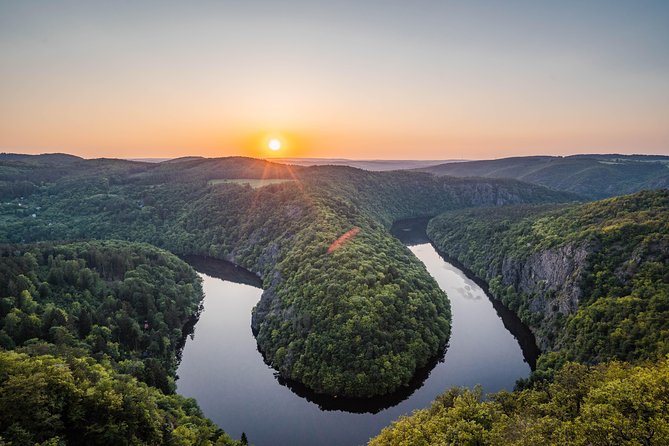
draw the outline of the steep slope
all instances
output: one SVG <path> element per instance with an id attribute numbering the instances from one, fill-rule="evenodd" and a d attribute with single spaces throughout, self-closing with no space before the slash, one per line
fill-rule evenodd
<path id="1" fill-rule="evenodd" d="M 660 190 L 577 205 L 519 206 L 451 211 L 431 219 L 427 233 L 437 246 L 489 283 L 492 294 L 516 312 L 534 331 L 546 352 L 539 359 L 539 369 L 514 392 L 502 392 L 484 397 L 479 390 L 452 388 L 436 399 L 431 407 L 400 418 L 370 441 L 370 446 L 421 445 L 590 445 L 632 444 L 661 445 L 669 443 L 669 240 L 669 190 Z M 600 363 L 591 367 L 582 363 Z"/>
<path id="2" fill-rule="evenodd" d="M 552 366 L 551 361 L 575 360 L 592 363 L 613 359 L 630 360 L 653 359 L 669 353 L 669 190 L 643 192 L 586 204 L 556 207 L 517 207 L 444 213 L 431 221 L 428 228 L 429 236 L 441 250 L 452 256 L 489 283 L 492 294 L 516 312 L 534 331 L 542 349 L 555 352 L 538 360 L 545 367 Z"/>

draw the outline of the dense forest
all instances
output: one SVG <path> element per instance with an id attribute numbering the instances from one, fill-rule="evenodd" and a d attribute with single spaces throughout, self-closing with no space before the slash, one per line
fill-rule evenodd
<path id="1" fill-rule="evenodd" d="M 531 183 L 542 185 L 558 190 L 573 192 L 590 199 L 598 199 L 636 192 L 643 190 L 669 187 L 669 157 L 657 155 L 576 155 L 564 157 L 546 156 L 534 156 L 451 163 L 442 164 L 418 169 L 433 174 L 463 177 L 511 178 Z"/>
<path id="2" fill-rule="evenodd" d="M 264 293 L 253 313 L 252 327 L 265 360 L 285 376 L 327 395 L 365 397 L 386 394 L 406 385 L 417 370 L 443 351 L 450 337 L 450 311 L 447 297 L 417 259 L 387 230 L 396 219 L 433 216 L 427 232 L 436 245 L 489 283 L 491 292 L 530 325 L 544 351 L 537 371 L 515 394 L 499 394 L 485 401 L 477 391 L 449 390 L 432 408 L 402 420 L 375 440 L 379 444 L 414 444 L 415 428 L 424 431 L 425 444 L 500 444 L 531 444 L 541 438 L 559 444 L 567 440 L 577 443 L 590 431 L 595 438 L 663 439 L 667 374 L 667 315 L 668 191 L 650 192 L 579 205 L 579 196 L 513 180 L 440 177 L 420 172 L 369 172 L 342 166 L 299 167 L 237 157 L 218 159 L 189 158 L 156 164 L 54 155 L 46 157 L 4 157 L 0 159 L 0 275 L 0 350 L 0 404 L 13 405 L 20 394 L 36 401 L 27 417 L 6 413 L 1 436 L 18 444 L 75 442 L 85 434 L 76 430 L 91 403 L 80 395 L 106 391 L 115 402 L 88 421 L 90 443 L 117 444 L 120 437 L 150 444 L 228 444 L 233 441 L 200 415 L 195 403 L 172 395 L 179 348 L 188 322 L 198 314 L 201 290 L 194 270 L 164 249 L 179 255 L 205 255 L 237 263 L 262 277 Z M 599 410 L 623 424 L 614 431 L 583 430 Z M 626 392 L 645 378 L 640 399 L 603 402 L 616 385 Z M 118 410 L 140 410 L 150 429 L 135 432 L 139 425 L 124 421 Z M 56 381 L 62 390 L 57 400 L 44 399 L 44 390 Z M 653 407 L 638 414 L 624 408 L 647 400 Z M 585 366 L 616 359 L 638 363 Z M 581 382 L 577 396 L 564 382 Z M 629 427 L 630 420 L 638 420 L 638 430 Z"/>
<path id="3" fill-rule="evenodd" d="M 299 381 L 317 391 L 333 395 L 368 396 L 388 393 L 408 383 L 416 370 L 445 348 L 451 327 L 448 300 L 417 259 L 386 230 L 394 220 L 465 207 L 575 200 L 575 196 L 509 180 L 478 180 L 439 178 L 425 173 L 393 172 L 369 172 L 346 167 L 293 167 L 235 157 L 220 159 L 191 158 L 152 165 L 112 160 L 73 161 L 68 174 L 55 180 L 15 171 L 7 178 L 34 182 L 33 194 L 4 201 L 0 207 L 0 240 L 14 243 L 82 238 L 119 239 L 148 242 L 179 254 L 202 254 L 235 262 L 263 276 L 265 292 L 253 316 L 253 328 L 266 359 L 286 377 Z M 260 187 L 211 180 L 233 178 L 282 178 L 294 180 Z M 351 230 L 356 234 L 337 246 L 332 243 Z"/>
<path id="4" fill-rule="evenodd" d="M 593 445 L 669 445 L 669 191 L 661 189 L 579 205 L 512 206 L 447 212 L 429 221 L 428 234 L 440 250 L 458 261 L 489 283 L 491 293 L 520 316 L 536 334 L 545 352 L 539 358 L 537 371 L 527 380 L 520 380 L 515 391 L 482 396 L 481 389 L 450 389 L 436 399 L 431 407 L 400 418 L 370 442 L 370 446 L 393 445 Z"/>
<path id="5" fill-rule="evenodd" d="M 442 251 L 455 258 L 490 284 L 490 292 L 521 317 L 535 333 L 543 350 L 550 352 L 539 358 L 539 368 L 551 369 L 568 360 L 593 363 L 614 359 L 629 361 L 658 358 L 669 353 L 669 190 L 643 192 L 586 204 L 552 207 L 514 207 L 483 210 L 471 210 L 445 213 L 430 221 L 428 235 Z"/>
<path id="6" fill-rule="evenodd" d="M 166 394 L 110 367 L 109 363 L 97 361 L 89 356 L 28 355 L 24 353 L 0 351 L 0 444 L 10 444 L 14 446 L 33 446 L 37 444 L 44 446 L 77 445 L 171 445 L 178 446 L 201 445 L 232 446 L 246 444 L 233 440 L 210 421 L 203 417 L 195 401 L 172 394 Z"/>
<path id="7" fill-rule="evenodd" d="M 78 351 L 97 358 L 113 361 L 116 367 L 165 392 L 174 391 L 173 375 L 177 365 L 177 350 L 184 337 L 183 327 L 197 315 L 202 294 L 198 278 L 192 268 L 173 255 L 149 245 L 114 241 L 91 241 L 62 244 L 7 245 L 0 247 L 0 343 L 3 348 L 30 351 Z"/>
<path id="8" fill-rule="evenodd" d="M 8 245 L 0 246 L 0 346 L 5 352 L 0 351 L 0 441 L 7 440 L 13 445 L 66 444 L 237 444 L 201 415 L 195 402 L 172 394 L 179 351 L 189 321 L 198 315 L 202 293 L 199 279 L 191 267 L 173 255 L 150 245 L 115 241 L 89 241 L 85 242 Z"/>

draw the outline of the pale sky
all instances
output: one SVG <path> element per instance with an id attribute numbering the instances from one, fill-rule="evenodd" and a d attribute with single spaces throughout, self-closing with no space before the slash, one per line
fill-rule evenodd
<path id="1" fill-rule="evenodd" d="M 0 1 L 0 150 L 31 153 L 66 152 L 86 157 L 170 157 L 186 155 L 223 156 L 232 155 L 412 159 L 493 158 L 530 154 L 560 154 L 605 152 L 669 154 L 669 1 L 328 1 L 58 1 Z M 282 141 L 282 150 L 272 153 L 265 147 L 271 137 Z"/>

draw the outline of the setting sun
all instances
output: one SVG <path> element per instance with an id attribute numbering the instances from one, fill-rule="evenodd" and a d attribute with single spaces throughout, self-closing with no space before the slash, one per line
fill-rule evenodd
<path id="1" fill-rule="evenodd" d="M 273 151 L 277 151 L 280 150 L 282 145 L 280 140 L 276 139 L 271 139 L 268 143 L 268 148 Z"/>

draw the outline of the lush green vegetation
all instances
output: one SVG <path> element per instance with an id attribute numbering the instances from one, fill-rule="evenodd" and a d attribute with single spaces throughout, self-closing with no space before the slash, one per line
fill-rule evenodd
<path id="1" fill-rule="evenodd" d="M 14 445 L 59 444 L 172 444 L 176 445 L 237 444 L 201 415 L 195 402 L 174 395 L 174 376 L 186 326 L 198 313 L 202 294 L 199 278 L 187 264 L 163 250 L 144 244 L 114 241 L 0 245 L 0 437 Z"/>
<path id="2" fill-rule="evenodd" d="M 629 361 L 658 358 L 669 353 L 669 191 L 661 190 L 608 199 L 597 202 L 556 208 L 536 207 L 518 207 L 446 213 L 430 222 L 428 233 L 440 249 L 456 258 L 475 273 L 489 282 L 491 291 L 524 320 L 553 352 L 540 358 L 539 365 L 550 369 L 567 360 L 592 363 L 613 359 Z M 570 275 L 562 280 L 550 277 L 556 268 L 570 268 Z"/>
<path id="3" fill-rule="evenodd" d="M 669 156 L 619 155 L 576 155 L 578 156 L 560 157 L 540 156 L 520 157 L 492 160 L 450 163 L 423 168 L 419 170 L 440 175 L 463 177 L 511 178 L 545 186 L 559 190 L 574 192 L 591 199 L 597 199 L 635 192 L 646 189 L 655 189 L 669 186 Z"/>
<path id="4" fill-rule="evenodd" d="M 240 441 L 234 441 L 210 421 L 203 417 L 195 401 L 176 395 L 166 395 L 128 375 L 118 373 L 105 362 L 99 362 L 90 357 L 59 357 L 48 355 L 29 356 L 25 354 L 0 351 L 0 443 L 14 446 L 107 445 L 172 445 L 176 446 L 199 445 L 242 445 Z"/>
<path id="5" fill-rule="evenodd" d="M 34 244 L 43 240 L 120 239 L 151 243 L 179 254 L 202 254 L 233 261 L 262 275 L 265 290 L 253 316 L 253 328 L 266 359 L 284 375 L 319 391 L 335 395 L 366 396 L 388 393 L 409 382 L 414 371 L 445 347 L 450 331 L 448 300 L 421 264 L 386 230 L 395 219 L 446 213 L 431 221 L 428 232 L 436 244 L 489 282 L 493 293 L 520 315 L 551 350 L 540 359 L 541 371 L 518 392 L 498 394 L 483 402 L 479 391 L 449 390 L 431 409 L 420 411 L 383 432 L 373 444 L 660 444 L 667 441 L 667 369 L 668 335 L 669 192 L 651 192 L 583 205 L 526 205 L 572 201 L 575 196 L 509 180 L 458 179 L 411 172 L 372 173 L 344 167 L 298 168 L 241 158 L 211 160 L 192 158 L 153 165 L 115 160 L 82 160 L 58 156 L 42 160 L 13 158 L 0 162 L 3 200 L 0 204 L 0 241 L 16 244 L 3 248 L 1 261 L 0 345 L 17 351 L 0 353 L 0 435 L 19 444 L 67 442 L 169 444 L 229 444 L 231 440 L 201 417 L 194 403 L 170 394 L 182 327 L 198 308 L 200 288 L 191 269 L 165 251 L 143 244 L 107 241 Z M 630 361 L 658 360 L 634 366 L 615 363 L 591 367 L 567 361 L 595 363 L 617 358 Z M 257 189 L 234 181 L 210 184 L 211 180 L 241 180 L 249 178 L 272 182 Z M 541 277 L 540 273 L 569 267 L 569 276 Z M 3 410 L 20 404 L 26 404 L 24 412 Z M 81 413 L 94 417 L 84 424 Z M 567 265 L 555 259 L 572 259 Z"/>
<path id="6" fill-rule="evenodd" d="M 115 238 L 148 242 L 180 254 L 202 254 L 233 261 L 263 276 L 265 292 L 254 314 L 253 325 L 260 346 L 267 360 L 283 374 L 321 392 L 337 395 L 368 396 L 387 393 L 409 382 L 415 370 L 441 351 L 448 341 L 450 313 L 446 297 L 418 260 L 385 230 L 395 219 L 435 213 L 446 209 L 515 203 L 571 200 L 573 196 L 513 181 L 438 178 L 428 174 L 395 172 L 375 173 L 344 167 L 303 168 L 283 166 L 245 158 L 187 159 L 154 165 L 92 160 L 94 175 L 87 175 L 86 161 L 76 163 L 65 176 L 51 182 L 38 182 L 32 195 L 4 202 L 0 207 L 0 240 L 11 242 L 91 238 Z M 223 179 L 295 179 L 255 189 L 237 184 L 208 184 L 208 180 Z M 327 252 L 335 240 L 354 227 L 360 231 L 335 251 Z"/>
<path id="7" fill-rule="evenodd" d="M 596 446 L 623 445 L 669 445 L 669 360 L 665 359 L 655 364 L 631 365 L 616 362 L 597 366 L 587 366 L 569 362 L 557 373 L 553 381 L 527 390 L 493 394 L 483 401 L 480 389 L 473 390 L 452 388 L 437 398 L 430 408 L 414 412 L 411 416 L 402 417 L 371 441 L 370 446 L 487 445 L 515 445 L 519 446 L 552 445 Z"/>
<path id="8" fill-rule="evenodd" d="M 452 388 L 436 399 L 432 407 L 401 418 L 371 441 L 369 445 L 564 445 L 659 445 L 669 443 L 669 324 L 669 190 L 659 190 L 578 205 L 519 206 L 451 211 L 431 220 L 427 232 L 440 250 L 455 258 L 490 284 L 490 291 L 518 314 L 532 328 L 548 351 L 539 358 L 538 370 L 513 393 L 503 392 L 483 397 L 480 390 Z"/>
<path id="9" fill-rule="evenodd" d="M 178 349 L 184 337 L 183 328 L 198 312 L 202 293 L 198 278 L 192 268 L 171 254 L 149 245 L 114 241 L 98 241 L 62 244 L 12 245 L 0 247 L 0 346 L 6 349 L 56 352 L 74 350 L 93 357 L 112 361 L 116 368 L 133 375 L 139 379 L 166 392 L 173 392 Z"/>

